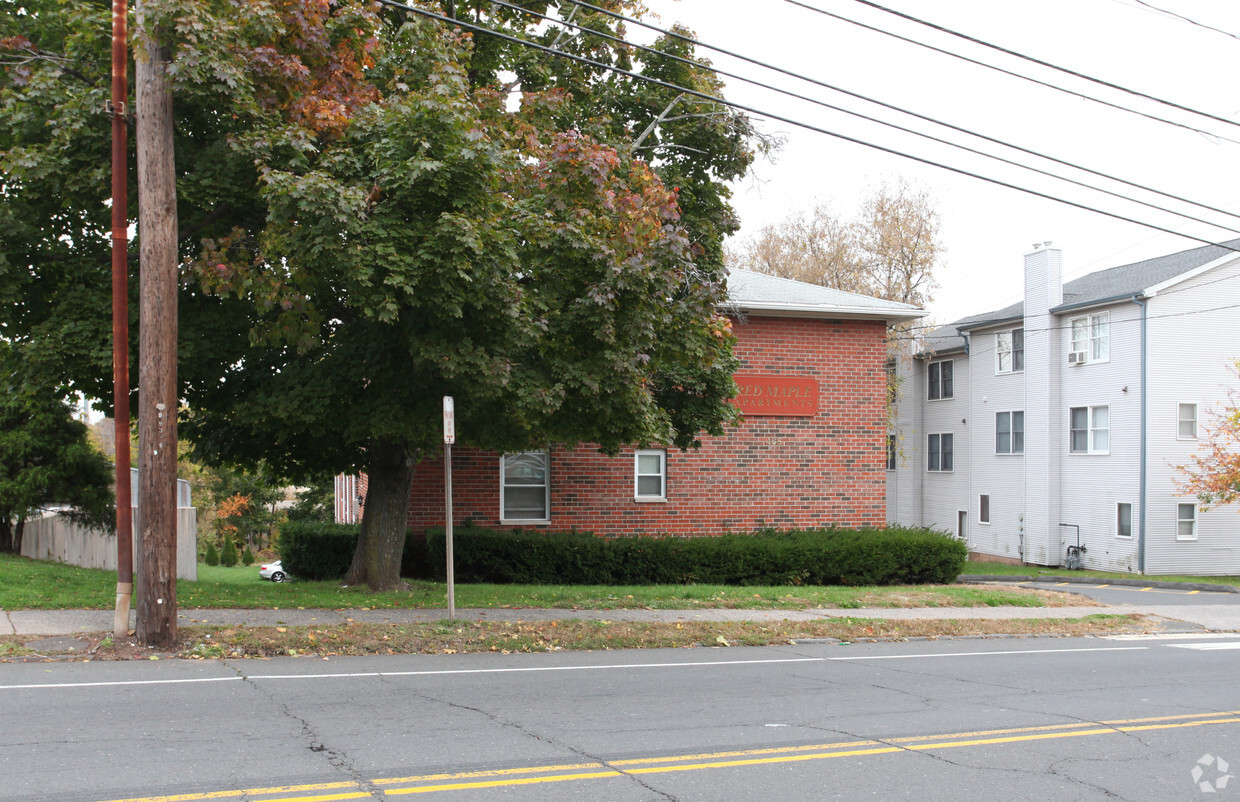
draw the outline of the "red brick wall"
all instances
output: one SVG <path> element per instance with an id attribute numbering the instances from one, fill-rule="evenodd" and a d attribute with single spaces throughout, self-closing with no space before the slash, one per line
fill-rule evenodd
<path id="1" fill-rule="evenodd" d="M 667 449 L 667 502 L 634 502 L 634 460 L 632 448 L 611 459 L 588 446 L 550 451 L 551 522 L 523 527 L 550 530 L 582 529 L 609 536 L 640 533 L 686 535 L 749 531 L 763 526 L 786 527 L 834 524 L 852 526 L 885 524 L 885 323 L 754 317 L 734 322 L 741 372 L 816 377 L 819 384 L 819 409 L 813 417 L 751 416 L 723 438 L 704 438 L 702 449 L 689 452 Z M 453 462 L 454 520 L 499 529 L 499 454 L 454 447 Z M 444 524 L 442 458 L 422 463 L 414 479 L 408 524 L 416 531 Z"/>

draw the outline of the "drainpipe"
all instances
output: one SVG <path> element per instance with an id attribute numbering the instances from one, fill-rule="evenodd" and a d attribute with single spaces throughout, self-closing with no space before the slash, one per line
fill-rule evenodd
<path id="1" fill-rule="evenodd" d="M 1138 572 L 1145 574 L 1146 533 L 1147 445 L 1147 405 L 1148 401 L 1147 378 L 1147 334 L 1148 312 L 1147 301 L 1142 300 L 1139 296 L 1133 295 L 1131 300 L 1141 308 L 1141 316 L 1140 337 L 1141 341 L 1140 360 L 1140 438 L 1139 507 Z"/>

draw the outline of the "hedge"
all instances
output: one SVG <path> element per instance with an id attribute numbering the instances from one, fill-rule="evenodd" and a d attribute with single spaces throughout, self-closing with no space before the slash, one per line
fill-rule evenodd
<path id="1" fill-rule="evenodd" d="M 360 529 L 359 525 L 321 523 L 317 521 L 289 521 L 282 526 L 280 532 L 280 557 L 284 568 L 290 576 L 308 580 L 336 580 L 344 577 L 352 561 Z M 407 532 L 400 576 L 415 578 L 430 578 L 424 541 L 414 538 L 412 532 Z"/>
<path id="2" fill-rule="evenodd" d="M 458 583 L 574 584 L 617 585 L 637 584 L 810 585 L 869 585 L 954 583 L 967 558 L 967 545 L 948 534 L 930 529 L 896 527 L 859 529 L 827 528 L 684 538 L 624 537 L 604 540 L 586 532 L 494 531 L 468 525 L 454 528 L 454 571 Z M 427 535 L 428 565 L 435 579 L 444 579 L 446 559 L 443 529 L 431 529 Z"/>

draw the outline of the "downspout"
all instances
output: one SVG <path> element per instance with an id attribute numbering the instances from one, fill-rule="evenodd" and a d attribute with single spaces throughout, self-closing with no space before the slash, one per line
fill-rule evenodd
<path id="1" fill-rule="evenodd" d="M 1142 301 L 1138 295 L 1132 295 L 1131 300 L 1141 308 L 1140 345 L 1140 450 L 1139 487 L 1139 510 L 1138 573 L 1145 574 L 1146 535 L 1147 443 L 1147 405 L 1148 401 L 1147 378 L 1147 336 L 1148 312 L 1147 301 Z"/>
<path id="2" fill-rule="evenodd" d="M 971 551 L 972 534 L 980 519 L 975 521 L 973 514 L 973 499 L 976 498 L 974 483 L 974 473 L 972 469 L 972 458 L 973 438 L 971 434 L 971 424 L 966 424 L 964 434 L 968 435 L 969 445 L 967 468 L 969 472 L 969 479 L 967 495 L 965 500 L 966 518 L 965 545 L 967 549 Z M 973 420 L 973 388 L 971 359 L 968 359 L 969 391 L 966 417 L 970 420 Z M 964 353 L 966 357 L 970 357 L 971 345 L 971 338 L 969 334 L 960 333 L 964 341 Z"/>

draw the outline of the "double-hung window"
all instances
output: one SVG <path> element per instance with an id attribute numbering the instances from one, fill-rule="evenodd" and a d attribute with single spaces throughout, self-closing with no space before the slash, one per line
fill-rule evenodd
<path id="1" fill-rule="evenodd" d="M 1194 440 L 1198 438 L 1197 417 L 1198 405 L 1194 403 L 1180 403 L 1178 406 L 1178 439 L 1187 440 Z"/>
<path id="2" fill-rule="evenodd" d="M 1071 323 L 1071 351 L 1084 355 L 1085 362 L 1109 362 L 1109 311 L 1097 314 L 1073 319 Z"/>
<path id="3" fill-rule="evenodd" d="M 1001 374 L 1023 372 L 1023 329 L 1014 329 L 1009 331 L 997 332 L 996 337 L 996 373 Z"/>
<path id="4" fill-rule="evenodd" d="M 1197 505 L 1193 503 L 1178 503 L 1177 508 L 1177 540 L 1197 540 Z"/>
<path id="5" fill-rule="evenodd" d="M 1022 411 L 1013 411 L 997 412 L 995 417 L 996 449 L 996 454 L 1023 454 L 1024 420 Z"/>
<path id="6" fill-rule="evenodd" d="M 504 455 L 501 459 L 500 473 L 501 521 L 545 521 L 550 519 L 549 508 L 549 454 L 545 451 L 533 451 Z"/>
<path id="7" fill-rule="evenodd" d="M 635 456 L 634 492 L 636 500 L 649 501 L 661 501 L 666 500 L 666 451 L 648 449 L 636 451 Z"/>
<path id="8" fill-rule="evenodd" d="M 927 470 L 933 472 L 953 472 L 953 433 L 937 433 L 928 435 L 927 460 Z"/>
<path id="9" fill-rule="evenodd" d="M 1091 407 L 1075 407 L 1070 409 L 1070 453 L 1103 454 L 1109 453 L 1109 408 L 1105 406 L 1095 406 Z"/>
<path id="10" fill-rule="evenodd" d="M 953 379 L 953 363 L 950 359 L 945 361 L 935 362 L 928 364 L 928 400 L 952 399 L 954 394 Z"/>

